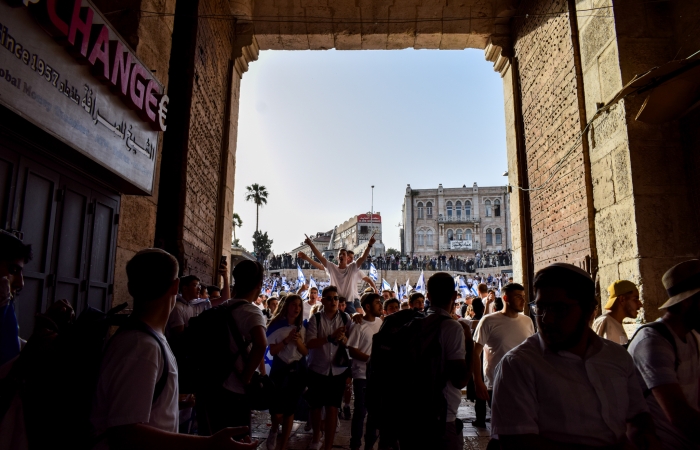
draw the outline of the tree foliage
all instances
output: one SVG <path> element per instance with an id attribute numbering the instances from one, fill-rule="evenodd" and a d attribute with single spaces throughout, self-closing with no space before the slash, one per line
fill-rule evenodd
<path id="1" fill-rule="evenodd" d="M 267 232 L 256 231 L 253 236 L 253 245 L 259 262 L 260 261 L 264 261 L 270 253 L 273 240 L 269 238 Z"/>

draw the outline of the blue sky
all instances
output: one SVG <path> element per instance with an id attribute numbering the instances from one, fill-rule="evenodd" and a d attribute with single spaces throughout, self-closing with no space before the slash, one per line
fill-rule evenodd
<path id="1" fill-rule="evenodd" d="M 392 51 L 263 51 L 244 76 L 241 85 L 234 209 L 242 218 L 244 226 L 236 231 L 243 245 L 252 251 L 252 235 L 255 230 L 255 204 L 245 201 L 245 187 L 253 183 L 265 185 L 269 193 L 268 203 L 260 211 L 260 229 L 271 235 L 274 253 L 288 251 L 300 244 L 305 234 L 328 230 L 353 216 L 370 210 L 374 185 L 374 209 L 382 214 L 384 242 L 387 247 L 400 248 L 399 231 L 402 204 L 407 183 L 416 188 L 455 187 L 477 183 L 481 186 L 505 185 L 507 180 L 502 174 L 507 169 L 502 79 L 485 59 L 483 50 L 446 51 L 409 49 Z"/>

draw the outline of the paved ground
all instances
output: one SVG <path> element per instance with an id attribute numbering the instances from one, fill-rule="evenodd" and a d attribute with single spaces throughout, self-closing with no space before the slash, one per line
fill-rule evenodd
<path id="1" fill-rule="evenodd" d="M 464 450 L 485 450 L 489 440 L 490 433 L 490 429 L 481 429 L 473 427 L 470 422 L 475 418 L 473 402 L 467 401 L 463 399 L 458 412 L 458 418 L 462 419 L 465 424 L 463 432 L 465 441 Z M 254 412 L 252 436 L 260 441 L 259 449 L 266 449 L 266 440 L 271 426 L 269 414 L 266 412 Z M 305 450 L 311 440 L 311 432 L 304 431 L 304 422 L 295 422 L 288 449 L 293 450 Z M 333 448 L 341 449 L 349 449 L 350 433 L 350 421 L 341 419 L 339 432 L 336 435 Z M 280 442 L 278 442 L 277 449 L 280 449 Z M 490 417 L 490 410 L 487 416 Z M 489 422 L 486 426 L 490 427 Z"/>

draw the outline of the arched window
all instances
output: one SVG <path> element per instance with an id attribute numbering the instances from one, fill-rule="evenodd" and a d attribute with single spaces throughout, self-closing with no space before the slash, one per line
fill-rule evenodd
<path id="1" fill-rule="evenodd" d="M 491 202 L 490 200 L 486 200 L 485 203 L 485 213 L 486 217 L 491 217 L 492 213 L 492 207 Z"/>
<path id="2" fill-rule="evenodd" d="M 496 229 L 495 232 L 495 241 L 496 245 L 498 245 L 502 244 L 502 233 L 501 229 Z"/>
<path id="3" fill-rule="evenodd" d="M 463 233 L 462 229 L 457 229 L 456 232 L 456 239 L 460 241 L 461 241 L 463 237 Z"/>
<path id="4" fill-rule="evenodd" d="M 453 230 L 449 229 L 447 232 L 447 238 L 448 242 L 453 240 Z"/>
<path id="5" fill-rule="evenodd" d="M 446 205 L 447 215 L 449 221 L 452 217 L 453 209 L 453 205 L 451 201 L 448 201 Z"/>
<path id="6" fill-rule="evenodd" d="M 472 241 L 472 231 L 471 229 L 467 229 L 465 235 L 465 240 L 470 241 Z"/>
<path id="7" fill-rule="evenodd" d="M 427 239 L 426 246 L 432 246 L 433 244 L 433 230 L 429 229 L 427 232 Z"/>
<path id="8" fill-rule="evenodd" d="M 497 199 L 495 200 L 494 201 L 494 216 L 496 217 L 500 217 L 501 212 L 501 208 L 500 201 L 501 200 Z"/>
<path id="9" fill-rule="evenodd" d="M 461 219 L 462 213 L 462 206 L 461 201 L 457 201 L 455 205 L 456 215 L 456 216 L 458 220 Z"/>
<path id="10" fill-rule="evenodd" d="M 465 216 L 468 218 L 470 218 L 471 214 L 471 202 L 469 201 L 465 201 Z"/>
<path id="11" fill-rule="evenodd" d="M 493 245 L 493 238 L 492 231 L 491 229 L 487 229 L 486 232 L 486 245 Z"/>
<path id="12" fill-rule="evenodd" d="M 432 218 L 432 202 L 427 202 L 426 205 L 426 210 L 427 218 Z"/>
<path id="13" fill-rule="evenodd" d="M 417 206 L 418 214 L 418 219 L 423 219 L 423 206 L 424 206 L 422 202 L 418 202 Z"/>
<path id="14" fill-rule="evenodd" d="M 424 246 L 424 236 L 425 232 L 423 230 L 419 230 L 417 234 L 418 240 L 417 246 Z"/>

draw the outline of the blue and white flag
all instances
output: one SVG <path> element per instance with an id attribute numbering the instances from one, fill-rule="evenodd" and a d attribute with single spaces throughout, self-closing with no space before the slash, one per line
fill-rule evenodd
<path id="1" fill-rule="evenodd" d="M 304 275 L 299 265 L 297 266 L 298 270 L 298 273 L 297 278 L 299 285 L 299 287 L 304 284 L 306 284 L 306 280 Z"/>
<path id="2" fill-rule="evenodd" d="M 318 288 L 315 281 L 312 276 L 310 277 L 309 290 L 310 288 L 314 288 L 318 289 Z"/>
<path id="3" fill-rule="evenodd" d="M 282 286 L 282 290 L 287 291 L 287 292 L 290 291 L 290 288 L 286 280 L 283 279 Z"/>
<path id="4" fill-rule="evenodd" d="M 501 297 L 502 295 L 501 296 L 502 284 L 500 276 L 498 279 L 498 288 L 496 294 L 497 297 Z"/>
<path id="5" fill-rule="evenodd" d="M 397 282 L 395 279 L 394 288 L 393 286 L 393 291 L 398 294 L 399 290 L 398 289 Z M 401 298 L 400 295 L 399 298 Z"/>
<path id="6" fill-rule="evenodd" d="M 277 281 L 276 278 L 273 282 L 272 288 L 271 288 L 270 292 L 273 293 L 274 293 L 277 285 Z"/>
<path id="7" fill-rule="evenodd" d="M 466 298 L 469 292 L 469 290 L 462 276 L 458 277 L 459 286 L 458 286 L 461 293 L 464 298 Z"/>
<path id="8" fill-rule="evenodd" d="M 410 294 L 411 290 L 411 286 L 409 282 L 409 281 L 408 277 L 406 283 L 405 287 L 405 291 L 404 293 L 407 297 Z"/>
<path id="9" fill-rule="evenodd" d="M 383 278 L 382 285 L 382 291 L 386 291 L 384 290 L 390 291 L 391 289 L 391 285 L 384 279 Z"/>
<path id="10" fill-rule="evenodd" d="M 422 270 L 421 273 L 417 283 L 416 286 L 415 290 L 423 294 L 424 296 L 426 293 L 424 274 Z"/>
<path id="11" fill-rule="evenodd" d="M 376 268 L 373 263 L 370 263 L 369 276 L 375 283 L 378 281 L 378 272 Z"/>
<path id="12" fill-rule="evenodd" d="M 471 287 L 470 288 L 471 294 L 478 297 L 478 295 L 477 291 L 475 287 L 476 283 L 473 283 Z"/>

